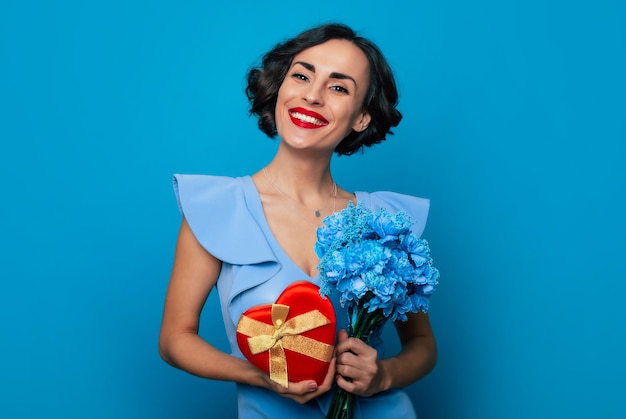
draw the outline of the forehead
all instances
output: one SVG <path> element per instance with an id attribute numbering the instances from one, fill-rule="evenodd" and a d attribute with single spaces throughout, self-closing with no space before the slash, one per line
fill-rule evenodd
<path id="1" fill-rule="evenodd" d="M 362 50 L 350 41 L 341 39 L 334 39 L 306 49 L 297 54 L 292 61 L 292 66 L 299 61 L 314 65 L 316 72 L 341 73 L 348 75 L 354 78 L 363 80 L 369 78 L 369 63 L 365 55 Z"/>

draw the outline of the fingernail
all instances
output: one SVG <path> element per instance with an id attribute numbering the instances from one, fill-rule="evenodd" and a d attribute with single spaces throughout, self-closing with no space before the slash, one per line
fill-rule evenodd
<path id="1" fill-rule="evenodd" d="M 317 388 L 317 384 L 315 383 L 310 383 L 309 386 L 309 391 L 312 392 L 316 390 Z"/>

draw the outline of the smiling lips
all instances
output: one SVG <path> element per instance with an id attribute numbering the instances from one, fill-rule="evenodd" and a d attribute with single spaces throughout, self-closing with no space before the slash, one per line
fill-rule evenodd
<path id="1" fill-rule="evenodd" d="M 291 109 L 288 111 L 290 118 L 294 124 L 300 127 L 309 129 L 313 129 L 320 128 L 324 126 L 328 125 L 329 122 L 321 115 L 317 113 L 300 107 L 296 107 Z"/>

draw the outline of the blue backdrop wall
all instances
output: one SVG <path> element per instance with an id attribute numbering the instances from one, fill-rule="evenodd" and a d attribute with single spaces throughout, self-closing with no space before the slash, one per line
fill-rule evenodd
<path id="1" fill-rule="evenodd" d="M 408 388 L 421 418 L 624 418 L 626 322 L 622 302 L 626 289 L 625 169 L 626 111 L 626 8 L 620 0 L 437 1 L 281 2 L 56 1 L 10 0 L 0 4 L 0 173 L 3 180 L 0 210 L 1 258 L 0 325 L 0 416 L 8 418 L 81 417 L 168 418 L 232 417 L 235 413 L 234 385 L 196 378 L 167 366 L 157 355 L 158 328 L 180 219 L 170 184 L 173 172 L 247 175 L 261 168 L 272 156 L 277 143 L 264 138 L 248 115 L 243 89 L 246 69 L 274 44 L 314 24 L 332 21 L 347 22 L 380 45 L 397 73 L 404 119 L 391 140 L 360 155 L 335 160 L 333 174 L 346 189 L 388 189 L 431 198 L 431 214 L 425 234 L 442 275 L 430 312 L 440 346 L 439 366 L 425 379 Z M 213 335 L 220 348 L 226 345 L 214 294 L 203 315 L 202 334 Z"/>

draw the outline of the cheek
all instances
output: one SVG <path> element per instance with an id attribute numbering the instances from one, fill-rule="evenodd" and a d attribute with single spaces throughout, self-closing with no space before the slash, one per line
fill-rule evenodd
<path id="1" fill-rule="evenodd" d="M 275 113 L 274 120 L 275 127 L 279 135 L 284 128 L 285 124 L 285 119 L 283 114 L 277 109 Z"/>
<path id="2" fill-rule="evenodd" d="M 279 90 L 277 98 L 274 113 L 275 111 L 275 120 L 278 125 L 278 121 L 282 118 L 282 112 L 284 108 L 285 103 L 284 96 L 285 98 L 284 89 L 281 87 Z"/>
<path id="3" fill-rule="evenodd" d="M 360 119 L 361 115 L 361 111 L 360 108 L 352 107 L 351 107 L 348 112 L 347 110 L 344 118 L 349 129 L 353 129 L 352 128 L 356 121 Z"/>
<path id="4" fill-rule="evenodd" d="M 295 93 L 295 88 L 294 84 L 291 80 L 287 79 L 285 79 L 281 85 L 278 91 L 278 97 L 277 102 L 283 101 L 283 102 L 293 97 Z"/>
<path id="5" fill-rule="evenodd" d="M 293 90 L 283 84 L 280 88 L 277 95 L 275 111 L 277 114 L 280 112 L 285 110 L 287 104 L 293 96 Z"/>

